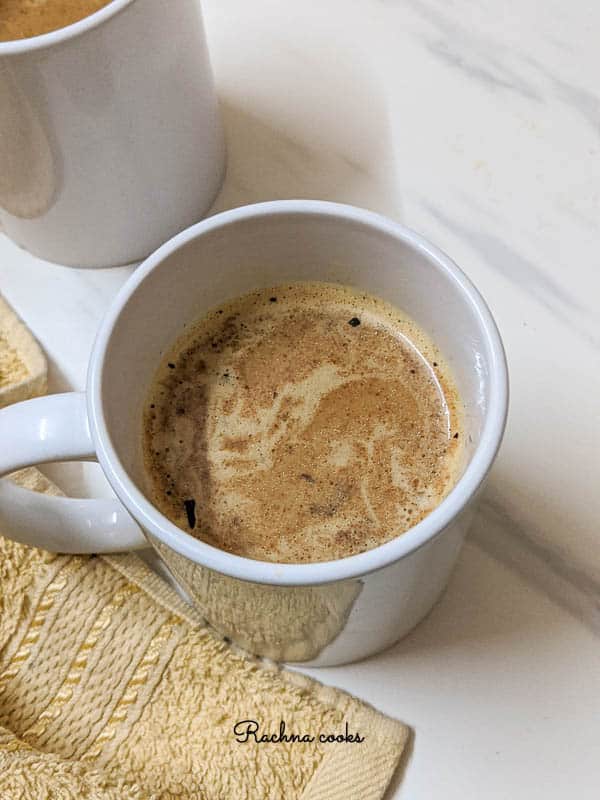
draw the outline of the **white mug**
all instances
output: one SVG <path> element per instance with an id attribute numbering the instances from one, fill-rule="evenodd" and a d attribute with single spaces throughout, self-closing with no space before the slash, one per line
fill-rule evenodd
<path id="1" fill-rule="evenodd" d="M 33 254 L 60 264 L 88 267 L 112 266 L 141 260 L 172 235 L 204 217 L 219 190 L 224 172 L 225 146 L 198 0 L 113 0 L 97 12 L 69 26 L 32 38 L 0 43 L 0 224 L 9 237 Z"/>
<path id="2" fill-rule="evenodd" d="M 501 341 L 490 312 L 476 289 L 448 257 L 411 230 L 366 210 L 330 203 L 303 200 L 270 202 L 236 209 L 212 217 L 177 235 L 151 255 L 122 287 L 102 323 L 91 357 L 86 393 L 61 394 L 27 401 L 0 411 L 0 474 L 41 462 L 97 458 L 118 499 L 113 501 L 58 498 L 35 494 L 0 480 L 0 531 L 20 541 L 60 552 L 108 552 L 152 545 L 210 623 L 223 634 L 256 655 L 313 665 L 332 665 L 355 660 L 389 647 L 426 615 L 446 585 L 464 538 L 476 499 L 496 455 L 504 431 L 508 398 L 507 370 Z M 297 564 L 260 562 L 224 552 L 181 531 L 155 508 L 146 496 L 142 451 L 142 407 L 160 357 L 187 325 L 214 306 L 254 289 L 301 280 L 338 282 L 374 293 L 407 312 L 438 344 L 454 373 L 465 409 L 464 426 L 468 463 L 452 491 L 435 510 L 408 531 L 367 552 L 330 562 Z"/>

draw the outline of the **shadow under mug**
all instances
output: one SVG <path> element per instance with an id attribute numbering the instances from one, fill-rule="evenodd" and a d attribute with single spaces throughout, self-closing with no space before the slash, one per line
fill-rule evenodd
<path id="1" fill-rule="evenodd" d="M 175 13 L 172 3 L 161 0 L 113 0 L 98 11 L 66 27 L 24 40 L 0 41 L 0 228 L 21 247 L 46 260 L 77 267 L 105 267 L 140 261 L 171 236 L 202 218 L 219 192 L 225 169 L 225 143 L 198 0 L 177 0 Z"/>
<path id="2" fill-rule="evenodd" d="M 91 356 L 86 393 L 70 393 L 31 400 L 0 410 L 0 475 L 28 465 L 52 461 L 97 458 L 117 496 L 115 500 L 70 499 L 37 495 L 0 480 L 0 531 L 14 539 L 58 552 L 114 552 L 152 545 L 213 627 L 251 653 L 274 659 L 315 665 L 332 665 L 357 660 L 391 646 L 427 614 L 447 583 L 471 519 L 475 500 L 499 448 L 507 414 L 508 384 L 504 351 L 494 322 L 480 294 L 450 259 L 414 232 L 381 216 L 350 206 L 303 200 L 270 202 L 236 209 L 207 219 L 172 238 L 145 261 L 123 287 L 104 318 Z M 335 281 L 366 290 L 406 311 L 438 344 L 453 371 L 463 402 L 467 465 L 452 491 L 434 511 L 405 533 L 370 551 L 335 561 L 303 564 L 266 563 L 227 553 L 198 540 L 176 527 L 153 506 L 146 495 L 142 453 L 142 407 L 160 357 L 188 324 L 214 306 L 252 290 L 292 281 Z"/>

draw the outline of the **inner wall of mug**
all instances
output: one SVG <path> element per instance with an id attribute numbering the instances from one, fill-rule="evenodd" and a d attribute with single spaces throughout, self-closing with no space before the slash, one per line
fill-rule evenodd
<path id="1" fill-rule="evenodd" d="M 102 399 L 109 434 L 122 465 L 139 489 L 147 495 L 142 453 L 142 411 L 147 392 L 162 356 L 188 325 L 219 304 L 253 290 L 292 281 L 326 281 L 354 286 L 383 298 L 411 316 L 436 342 L 453 372 L 465 410 L 466 466 L 479 441 L 488 403 L 490 353 L 478 314 L 454 275 L 423 250 L 389 230 L 340 216 L 292 212 L 234 219 L 221 226 L 206 230 L 167 256 L 140 283 L 117 319 L 107 350 L 102 377 Z"/>

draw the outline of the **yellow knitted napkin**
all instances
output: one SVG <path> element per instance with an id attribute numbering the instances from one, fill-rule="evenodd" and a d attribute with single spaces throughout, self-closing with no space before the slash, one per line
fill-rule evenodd
<path id="1" fill-rule="evenodd" d="M 0 799 L 5 800 L 88 800 L 241 800 L 259 798 L 294 800 L 373 800 L 383 796 L 406 742 L 409 729 L 350 696 L 269 662 L 250 658 L 212 632 L 176 594 L 136 556 L 78 557 L 52 554 L 0 538 Z M 25 470 L 17 476 L 20 483 L 42 491 L 58 491 L 36 470 Z M 282 720 L 286 733 L 310 737 L 314 741 L 257 743 L 261 734 L 280 736 Z M 347 734 L 360 736 L 364 741 L 319 742 L 319 736 Z M 251 721 L 260 725 L 255 738 Z"/>
<path id="2" fill-rule="evenodd" d="M 382 715 L 351 696 L 263 660 L 254 659 L 221 638 L 136 556 L 86 557 L 56 555 L 0 538 L 0 800 L 335 800 L 375 800 L 382 797 L 404 749 L 409 731 L 403 724 Z M 24 325 L 0 298 L 0 406 L 45 391 L 46 360 Z M 14 480 L 38 492 L 60 493 L 37 469 L 19 472 Z M 256 742 L 263 733 L 281 739 L 282 723 L 287 741 Z M 319 741 L 347 735 L 363 741 Z M 304 741 L 288 741 L 293 736 L 307 737 Z"/>

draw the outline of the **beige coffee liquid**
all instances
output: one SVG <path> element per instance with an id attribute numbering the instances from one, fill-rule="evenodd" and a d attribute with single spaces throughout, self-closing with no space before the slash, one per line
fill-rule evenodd
<path id="1" fill-rule="evenodd" d="M 226 551 L 255 559 L 279 562 L 314 562 L 340 558 L 371 549 L 406 531 L 436 507 L 456 482 L 463 447 L 457 391 L 436 347 L 414 323 L 388 303 L 349 288 L 325 283 L 297 283 L 248 294 L 211 312 L 188 330 L 163 359 L 149 395 L 144 418 L 144 451 L 151 501 L 173 522 L 187 532 Z"/>
<path id="2" fill-rule="evenodd" d="M 88 16 L 103 7 L 109 4 L 110 0 L 0 0 L 0 41 L 9 41 L 37 36 L 67 26 Z"/>

